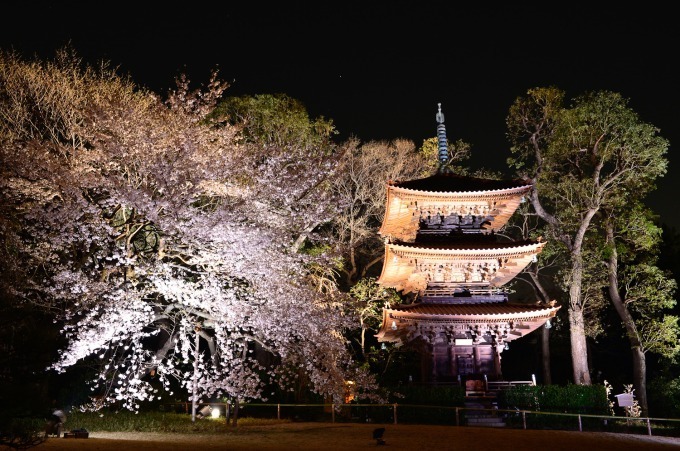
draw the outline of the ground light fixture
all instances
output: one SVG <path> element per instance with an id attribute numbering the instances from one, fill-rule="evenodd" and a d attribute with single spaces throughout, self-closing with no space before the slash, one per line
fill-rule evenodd
<path id="1" fill-rule="evenodd" d="M 215 419 L 220 418 L 220 408 L 218 407 L 213 407 L 211 411 L 211 418 Z"/>

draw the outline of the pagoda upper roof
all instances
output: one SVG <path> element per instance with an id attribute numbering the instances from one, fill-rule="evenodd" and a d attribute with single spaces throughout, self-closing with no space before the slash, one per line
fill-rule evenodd
<path id="1" fill-rule="evenodd" d="M 522 187 L 531 187 L 530 182 L 518 179 L 500 180 L 480 178 L 449 173 L 444 173 L 438 172 L 429 177 L 405 181 L 394 181 L 390 182 L 391 186 L 408 189 L 429 192 L 467 192 L 496 191 Z"/>

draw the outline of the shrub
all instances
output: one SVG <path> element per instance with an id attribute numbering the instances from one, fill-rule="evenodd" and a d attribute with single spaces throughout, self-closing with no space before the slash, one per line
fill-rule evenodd
<path id="1" fill-rule="evenodd" d="M 398 408 L 398 423 L 452 424 L 456 424 L 455 407 L 464 407 L 465 399 L 465 389 L 458 386 L 437 387 L 417 386 L 403 386 L 393 390 L 393 397 L 391 401 L 400 404 Z"/>
<path id="2" fill-rule="evenodd" d="M 14 418 L 3 420 L 0 424 L 0 444 L 13 449 L 27 449 L 38 445 L 45 441 L 45 421 L 42 419 L 28 418 Z"/>
<path id="3" fill-rule="evenodd" d="M 117 411 L 102 410 L 98 412 L 71 412 L 68 417 L 68 430 L 81 428 L 91 431 L 122 432 L 162 432 L 193 433 L 197 432 L 210 433 L 226 432 L 231 426 L 227 425 L 224 417 L 217 419 L 205 418 L 191 422 L 191 415 L 184 413 L 160 412 L 149 412 L 135 413 L 127 410 Z M 257 419 L 257 425 L 278 423 L 282 421 Z M 246 418 L 239 418 L 239 425 L 247 425 L 250 420 Z"/>
<path id="4" fill-rule="evenodd" d="M 550 385 L 544 386 L 519 386 L 502 391 L 498 396 L 499 408 L 506 409 L 516 409 L 549 412 L 600 415 L 610 415 L 608 402 L 605 388 L 600 385 L 581 385 L 569 384 L 565 386 Z"/>

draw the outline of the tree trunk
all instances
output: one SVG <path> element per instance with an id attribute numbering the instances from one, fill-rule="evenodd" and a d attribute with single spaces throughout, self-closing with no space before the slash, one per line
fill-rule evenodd
<path id="1" fill-rule="evenodd" d="M 646 355 L 640 346 L 631 347 L 633 366 L 633 383 L 635 390 L 635 398 L 637 398 L 641 411 L 642 417 L 649 417 L 649 409 L 646 388 Z"/>
<path id="2" fill-rule="evenodd" d="M 569 250 L 571 259 L 571 285 L 569 289 L 569 308 L 568 315 L 570 327 L 570 337 L 574 383 L 582 385 L 592 385 L 588 363 L 588 352 L 585 333 L 582 297 L 582 278 L 583 274 L 582 247 L 585 235 L 594 216 L 598 212 L 598 208 L 590 208 L 582 218 L 579 228 L 572 240 L 565 234 L 561 239 Z M 537 190 L 533 189 L 531 193 L 531 202 L 537 215 L 560 231 L 560 225 L 557 219 L 544 209 L 539 199 Z"/>
<path id="3" fill-rule="evenodd" d="M 610 299 L 624 326 L 631 348 L 633 368 L 633 385 L 635 389 L 635 397 L 637 398 L 641 411 L 643 417 L 649 417 L 646 387 L 646 357 L 637 330 L 634 319 L 626 307 L 618 287 L 618 254 L 616 250 L 613 226 L 607 225 L 607 239 L 612 249 L 609 259 L 608 266 L 608 271 L 609 291 Z"/>
<path id="4" fill-rule="evenodd" d="M 541 333 L 541 366 L 544 385 L 552 385 L 551 373 L 550 352 L 550 344 L 549 340 L 550 336 L 550 332 L 548 328 L 543 327 Z M 529 271 L 528 273 L 530 276 L 535 287 L 541 295 L 541 300 L 547 304 L 549 301 L 549 296 L 538 276 L 537 272 Z"/>
<path id="5" fill-rule="evenodd" d="M 549 329 L 543 327 L 541 333 L 541 362 L 543 381 L 543 385 L 552 385 L 551 375 L 550 352 L 550 348 L 549 341 L 550 333 Z"/>
<path id="6" fill-rule="evenodd" d="M 192 422 L 196 422 L 196 418 L 197 402 L 198 398 L 197 393 L 198 389 L 197 374 L 198 376 L 199 343 L 200 337 L 199 333 L 200 329 L 197 327 L 195 330 L 195 341 L 194 360 L 194 364 L 192 382 Z"/>
<path id="7" fill-rule="evenodd" d="M 574 383 L 581 385 L 591 385 L 591 380 L 588 366 L 587 347 L 584 324 L 583 312 L 579 307 L 578 309 L 571 307 L 568 313 L 570 328 L 570 337 L 573 371 Z"/>
<path id="8" fill-rule="evenodd" d="M 237 426 L 238 415 L 239 411 L 239 402 L 238 398 L 234 398 L 234 406 L 232 420 L 232 426 L 235 427 Z"/>
<path id="9" fill-rule="evenodd" d="M 588 365 L 588 352 L 585 333 L 584 319 L 581 296 L 582 282 L 582 262 L 580 252 L 572 252 L 572 283 L 569 291 L 570 301 L 568 315 L 570 326 L 570 337 L 573 371 L 574 383 L 581 385 L 591 385 L 590 371 Z"/>
<path id="10" fill-rule="evenodd" d="M 349 286 L 353 286 L 357 272 L 356 254 L 354 246 L 350 246 L 350 250 L 349 255 L 347 260 L 349 268 L 346 271 L 346 282 Z"/>

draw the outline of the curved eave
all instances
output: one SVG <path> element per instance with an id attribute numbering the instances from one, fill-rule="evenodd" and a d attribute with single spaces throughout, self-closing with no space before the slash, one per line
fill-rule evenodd
<path id="1" fill-rule="evenodd" d="M 385 309 L 388 317 L 409 320 L 436 319 L 457 322 L 501 321 L 518 320 L 530 320 L 538 318 L 552 318 L 561 307 L 546 307 L 518 304 L 496 304 L 492 303 L 486 304 L 455 304 L 422 304 L 408 305 L 393 309 Z"/>
<path id="2" fill-rule="evenodd" d="M 546 242 L 532 242 L 518 246 L 512 242 L 505 246 L 498 243 L 492 243 L 495 247 L 486 246 L 482 247 L 465 246 L 457 247 L 453 245 L 422 247 L 416 244 L 400 244 L 388 243 L 385 247 L 385 254 L 382 271 L 378 281 L 381 285 L 401 291 L 405 294 L 424 291 L 430 281 L 438 281 L 434 274 L 435 268 L 431 265 L 456 266 L 460 269 L 460 265 L 474 264 L 495 267 L 493 273 L 484 273 L 483 278 L 481 271 L 477 270 L 478 275 L 464 280 L 458 276 L 449 282 L 462 286 L 474 281 L 478 285 L 501 287 L 518 275 L 524 268 L 528 266 L 536 255 L 541 251 Z M 427 268 L 424 272 L 422 269 L 424 263 Z"/>
<path id="3" fill-rule="evenodd" d="M 467 201 L 479 199 L 499 198 L 510 197 L 514 195 L 524 195 L 531 189 L 533 185 L 529 184 L 516 187 L 499 189 L 473 190 L 468 191 L 456 190 L 446 191 L 448 190 L 426 190 L 401 187 L 390 182 L 387 189 L 391 191 L 396 195 L 406 198 L 412 197 L 421 199 L 446 197 L 452 201 Z"/>
<path id="4" fill-rule="evenodd" d="M 512 242 L 504 243 L 494 243 L 489 246 L 480 246 L 475 243 L 465 244 L 449 244 L 436 246 L 429 243 L 389 243 L 385 245 L 394 253 L 402 253 L 406 256 L 430 255 L 434 257 L 444 256 L 445 257 L 463 257 L 476 256 L 503 257 L 512 255 L 529 253 L 533 254 L 539 252 L 545 246 L 546 242 L 538 241 L 520 245 Z"/>
<path id="5" fill-rule="evenodd" d="M 441 205 L 465 205 L 474 206 L 485 205 L 490 218 L 490 224 L 484 228 L 485 231 L 498 230 L 504 226 L 518 207 L 522 199 L 532 187 L 532 185 L 525 185 L 517 187 L 498 189 L 462 191 L 430 191 L 400 187 L 388 184 L 387 189 L 385 214 L 378 234 L 384 237 L 390 236 L 402 241 L 414 241 L 419 225 L 416 205 L 430 204 Z"/>
<path id="6" fill-rule="evenodd" d="M 442 327 L 461 325 L 467 327 L 479 324 L 481 329 L 493 324 L 508 329 L 509 333 L 503 337 L 503 342 L 509 342 L 527 335 L 542 326 L 550 319 L 556 316 L 556 312 L 562 307 L 543 307 L 521 306 L 509 304 L 492 307 L 498 313 L 490 313 L 485 310 L 475 313 L 474 309 L 485 308 L 479 305 L 467 306 L 451 304 L 436 306 L 440 313 L 426 313 L 409 311 L 409 306 L 399 309 L 383 309 L 383 322 L 376 336 L 379 342 L 391 342 L 404 344 L 420 334 L 414 334 L 414 328 L 425 326 L 434 327 L 441 330 Z M 509 307 L 516 311 L 505 312 Z M 416 306 L 415 309 L 422 309 L 422 306 Z"/>

